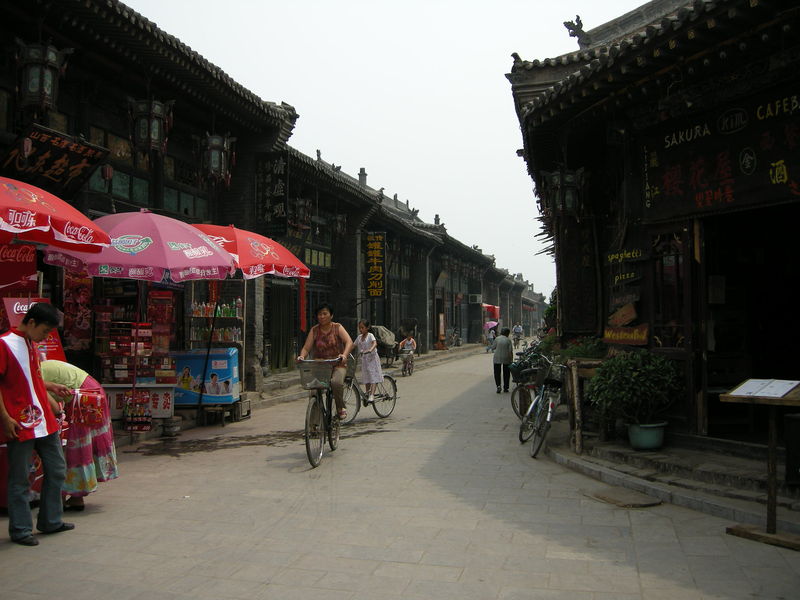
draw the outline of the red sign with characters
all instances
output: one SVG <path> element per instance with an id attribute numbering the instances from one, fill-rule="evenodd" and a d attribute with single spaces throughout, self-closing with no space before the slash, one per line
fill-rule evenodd
<path id="1" fill-rule="evenodd" d="M 13 286 L 16 293 L 28 291 L 35 291 L 37 282 L 37 267 L 35 246 L 26 244 L 0 244 L 0 290 Z"/>
<path id="2" fill-rule="evenodd" d="M 6 325 L 12 327 L 16 327 L 20 325 L 24 316 L 32 305 L 41 302 L 50 303 L 49 299 L 43 298 L 3 298 L 7 321 Z M 66 357 L 64 353 L 59 335 L 57 329 L 53 329 L 45 340 L 35 345 L 39 352 L 41 360 L 47 360 L 52 359 L 66 361 Z"/>

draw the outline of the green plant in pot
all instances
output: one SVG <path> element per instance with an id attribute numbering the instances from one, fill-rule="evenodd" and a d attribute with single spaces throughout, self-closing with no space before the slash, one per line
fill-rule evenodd
<path id="1" fill-rule="evenodd" d="M 605 361 L 597 368 L 596 375 L 590 380 L 586 393 L 587 398 L 600 415 L 611 422 L 620 419 L 628 426 L 629 439 L 633 447 L 639 449 L 654 449 L 662 446 L 664 429 L 667 425 L 662 416 L 681 391 L 681 381 L 678 371 L 673 363 L 664 357 L 645 350 L 619 353 Z"/>

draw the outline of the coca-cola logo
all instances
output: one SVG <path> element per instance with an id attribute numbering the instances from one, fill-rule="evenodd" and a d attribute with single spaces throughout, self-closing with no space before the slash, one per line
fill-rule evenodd
<path id="1" fill-rule="evenodd" d="M 24 228 L 31 228 L 36 227 L 36 213 L 29 211 L 20 211 L 13 209 L 9 209 L 7 214 L 8 216 L 8 223 L 13 226 Z"/>
<path id="2" fill-rule="evenodd" d="M 31 307 L 36 304 L 36 302 L 24 303 L 18 301 L 14 303 L 13 308 L 14 314 L 26 314 Z"/>
<path id="3" fill-rule="evenodd" d="M 27 263 L 35 261 L 35 247 L 26 245 L 2 245 L 0 248 L 0 262 L 4 262 Z"/>
<path id="4" fill-rule="evenodd" d="M 67 222 L 64 228 L 65 235 L 78 241 L 85 242 L 92 242 L 94 239 L 94 230 L 91 228 L 84 225 L 77 225 Z"/>

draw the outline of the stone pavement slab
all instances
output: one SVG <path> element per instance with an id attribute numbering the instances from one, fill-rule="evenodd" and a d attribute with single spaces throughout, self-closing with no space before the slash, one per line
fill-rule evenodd
<path id="1" fill-rule="evenodd" d="M 638 509 L 622 508 L 590 497 L 607 486 L 545 458 L 533 459 L 517 439 L 517 423 L 506 394 L 495 395 L 489 355 L 476 355 L 423 370 L 397 382 L 400 396 L 395 414 L 383 421 L 366 409 L 343 433 L 338 451 L 325 454 L 318 469 L 308 467 L 302 436 L 305 401 L 287 402 L 254 411 L 252 419 L 222 427 L 195 428 L 170 441 L 148 440 L 120 450 L 121 476 L 87 498 L 87 510 L 73 515 L 76 531 L 42 538 L 40 547 L 24 548 L 0 539 L 1 600 L 23 600 L 73 596 L 86 600 L 306 599 L 319 596 L 345 600 L 438 598 L 616 600 L 793 598 L 800 587 L 800 554 L 725 535 L 726 520 L 670 504 Z"/>

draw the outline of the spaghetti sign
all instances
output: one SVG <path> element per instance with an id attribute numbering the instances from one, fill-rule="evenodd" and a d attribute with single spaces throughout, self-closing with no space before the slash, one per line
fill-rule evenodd
<path id="1" fill-rule="evenodd" d="M 369 298 L 379 298 L 385 296 L 385 264 L 386 236 L 385 232 L 367 232 L 366 237 L 366 293 Z"/>

